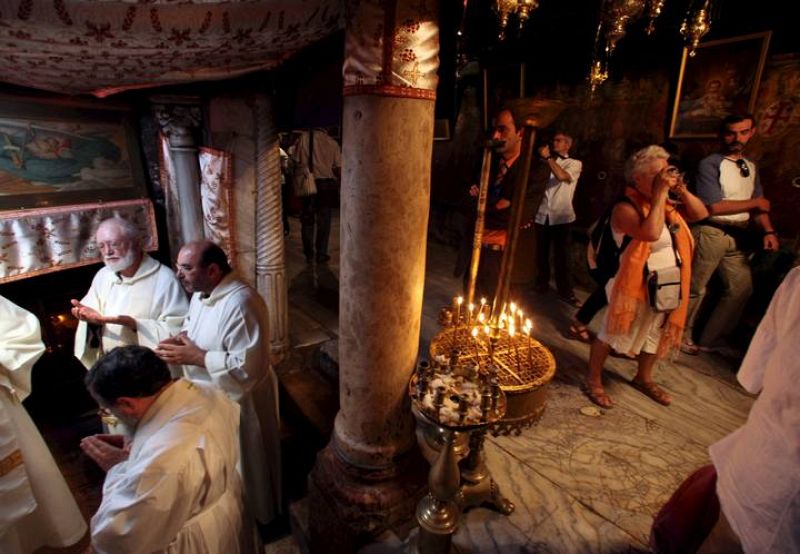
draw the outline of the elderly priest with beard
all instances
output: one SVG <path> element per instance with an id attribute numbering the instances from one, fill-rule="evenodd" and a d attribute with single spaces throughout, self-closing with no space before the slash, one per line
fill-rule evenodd
<path id="1" fill-rule="evenodd" d="M 239 407 L 215 388 L 181 379 L 172 381 L 167 365 L 146 347 L 126 346 L 114 349 L 91 368 L 85 379 L 88 390 L 101 407 L 108 410 L 135 431 L 129 444 L 121 435 L 96 435 L 83 439 L 80 447 L 107 472 L 101 505 L 91 521 L 91 552 L 120 554 L 137 553 L 249 553 L 254 551 L 252 528 L 244 523 L 241 483 L 236 467 L 239 460 L 238 428 Z"/>
<path id="2" fill-rule="evenodd" d="M 145 253 L 142 248 L 142 240 L 138 229 L 125 219 L 115 217 L 101 221 L 94 238 L 106 264 L 96 274 L 86 295 L 81 301 L 72 299 L 72 313 L 79 321 L 75 342 L 75 355 L 88 369 L 103 354 L 118 346 L 127 345 L 139 345 L 153 348 L 162 340 L 178 332 L 188 307 L 186 296 L 172 271 Z"/>

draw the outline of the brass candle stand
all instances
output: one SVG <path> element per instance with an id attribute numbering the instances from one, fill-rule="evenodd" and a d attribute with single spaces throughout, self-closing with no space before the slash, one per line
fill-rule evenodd
<path id="1" fill-rule="evenodd" d="M 468 312 L 466 317 L 450 313 L 450 308 L 444 308 L 439 321 L 446 326 L 431 341 L 429 353 L 432 359 L 442 356 L 454 349 L 460 350 L 462 359 L 467 363 L 477 363 L 479 367 L 494 367 L 501 388 L 507 397 L 507 410 L 504 417 L 491 425 L 489 430 L 495 435 L 519 434 L 539 419 L 543 413 L 548 385 L 555 373 L 556 365 L 553 354 L 531 335 L 532 329 L 524 324 L 515 328 L 506 324 L 500 327 L 500 323 L 471 325 Z"/>
<path id="2" fill-rule="evenodd" d="M 419 502 L 416 514 L 420 529 L 418 548 L 422 554 L 449 552 L 461 512 L 470 506 L 487 505 L 506 515 L 513 511 L 514 505 L 500 494 L 498 486 L 489 474 L 482 449 L 487 428 L 503 416 L 506 408 L 506 398 L 492 370 L 485 367 L 483 371 L 473 362 L 462 358 L 459 350 L 452 350 L 449 357 L 437 356 L 432 364 L 421 362 L 409 385 L 409 393 L 412 399 L 412 410 L 417 421 L 417 437 L 422 453 L 431 464 L 428 481 L 429 493 Z"/>

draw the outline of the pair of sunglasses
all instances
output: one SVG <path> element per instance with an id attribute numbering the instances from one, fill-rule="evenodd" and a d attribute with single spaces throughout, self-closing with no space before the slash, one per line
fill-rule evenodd
<path id="1" fill-rule="evenodd" d="M 735 160 L 735 164 L 736 164 L 740 172 L 741 177 L 746 178 L 750 176 L 750 170 L 745 160 L 740 158 L 740 159 Z"/>

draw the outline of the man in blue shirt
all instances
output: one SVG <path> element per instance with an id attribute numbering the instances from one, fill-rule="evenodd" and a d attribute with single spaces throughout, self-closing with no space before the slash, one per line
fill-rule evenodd
<path id="1" fill-rule="evenodd" d="M 720 127 L 721 151 L 705 158 L 699 163 L 695 194 L 707 205 L 710 216 L 692 229 L 696 244 L 692 270 L 689 310 L 687 319 L 683 351 L 690 354 L 718 346 L 719 341 L 736 326 L 746 303 L 752 292 L 752 280 L 746 253 L 759 245 L 750 225 L 751 219 L 760 232 L 761 246 L 766 250 L 776 250 L 779 246 L 778 238 L 769 217 L 770 203 L 764 198 L 755 163 L 743 156 L 743 151 L 756 130 L 753 115 L 745 114 L 726 116 Z M 697 345 L 693 341 L 693 325 L 707 284 L 714 272 L 718 272 L 723 284 L 723 294 L 705 326 Z"/>

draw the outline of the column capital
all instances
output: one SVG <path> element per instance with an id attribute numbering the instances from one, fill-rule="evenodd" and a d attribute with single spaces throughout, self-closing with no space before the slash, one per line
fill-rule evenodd
<path id="1" fill-rule="evenodd" d="M 151 98 L 153 114 L 162 131 L 168 138 L 171 147 L 191 147 L 195 145 L 194 132 L 200 128 L 202 123 L 202 112 L 199 98 L 186 97 L 156 96 Z"/>

